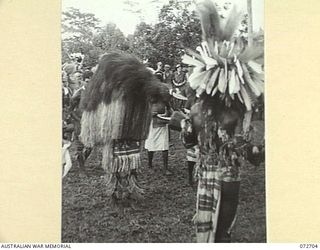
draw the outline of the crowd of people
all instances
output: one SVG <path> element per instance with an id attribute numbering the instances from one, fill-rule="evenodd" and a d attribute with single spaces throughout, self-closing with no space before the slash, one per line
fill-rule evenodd
<path id="1" fill-rule="evenodd" d="M 164 64 L 162 62 L 158 62 L 155 69 L 149 67 L 149 68 L 161 82 L 165 83 L 171 89 L 173 89 L 178 92 L 185 94 L 185 90 L 187 86 L 186 82 L 187 84 L 188 68 L 184 67 L 180 64 L 178 64 L 174 67 L 174 71 L 172 68 L 169 64 L 162 65 Z"/>
<path id="2" fill-rule="evenodd" d="M 198 101 L 195 92 L 190 87 L 188 81 L 188 77 L 193 68 L 184 67 L 180 64 L 177 64 L 174 71 L 171 70 L 171 67 L 168 63 L 163 66 L 162 62 L 158 62 L 156 70 L 151 70 L 160 81 L 164 83 L 169 87 L 173 97 L 171 99 L 169 105 L 170 112 L 166 111 L 164 115 L 172 115 L 172 112 L 177 111 L 184 113 L 187 118 L 192 106 Z M 173 144 L 169 143 L 170 137 L 170 126 L 166 123 L 161 123 L 156 116 L 151 125 L 148 138 L 145 147 L 148 151 L 149 167 L 152 167 L 152 161 L 154 152 L 158 151 L 162 151 L 165 174 L 171 174 L 168 168 L 168 150 L 169 146 L 173 146 Z M 186 163 L 188 171 L 188 180 L 191 187 L 194 183 L 194 178 L 195 176 L 194 167 L 198 161 L 199 155 L 199 149 L 197 145 L 188 148 L 186 152 Z M 155 114 L 159 113 L 159 110 L 155 109 Z"/>
<path id="3" fill-rule="evenodd" d="M 79 137 L 81 130 L 81 113 L 80 102 L 83 90 L 84 90 L 94 74 L 94 68 L 91 69 L 83 67 L 83 56 L 80 54 L 71 55 L 71 61 L 63 65 L 62 70 L 62 108 L 63 106 L 62 115 L 63 141 L 63 157 L 65 165 L 63 173 L 64 177 L 71 168 L 71 159 L 69 155 L 68 149 L 71 145 L 71 141 L 75 145 L 76 151 L 76 158 L 80 171 L 84 174 L 84 164 L 86 159 L 90 154 L 91 148 L 84 147 Z"/>
<path id="4" fill-rule="evenodd" d="M 168 154 L 170 146 L 174 151 L 174 144 L 170 142 L 170 128 L 168 123 L 159 118 L 158 114 L 162 113 L 164 117 L 170 117 L 175 110 L 182 111 L 186 116 L 190 112 L 191 106 L 197 102 L 197 98 L 194 91 L 190 87 L 187 80 L 190 73 L 188 68 L 178 64 L 173 69 L 169 64 L 157 63 L 155 69 L 149 67 L 149 63 L 145 60 L 144 65 L 154 74 L 159 81 L 167 85 L 173 95 L 168 104 L 160 104 L 158 103 L 153 105 L 153 115 L 148 137 L 144 144 L 144 146 L 148 153 L 148 162 L 149 168 L 153 168 L 153 157 L 156 152 L 162 152 L 164 175 L 171 175 L 168 164 Z M 63 122 L 63 132 L 64 160 L 63 164 L 65 165 L 63 175 L 64 177 L 71 168 L 71 158 L 67 150 L 73 144 L 76 150 L 75 157 L 81 174 L 85 174 L 85 162 L 93 149 L 84 146 L 79 137 L 81 130 L 81 113 L 80 102 L 82 93 L 91 79 L 98 65 L 91 68 L 83 66 L 83 61 L 84 55 L 77 53 L 70 56 L 71 60 L 62 66 L 62 78 Z M 186 156 L 186 164 L 188 169 L 189 183 L 192 186 L 194 177 L 194 167 L 198 159 L 199 148 L 196 145 L 187 149 Z M 257 114 L 261 117 L 261 111 Z M 252 161 L 259 161 L 256 158 Z"/>
<path id="5" fill-rule="evenodd" d="M 156 77 L 159 80 L 163 83 L 165 83 L 172 93 L 176 93 L 181 98 L 176 98 L 172 97 L 168 105 L 158 103 L 153 105 L 153 119 L 150 126 L 149 134 L 148 138 L 145 143 L 145 147 L 148 152 L 148 157 L 149 167 L 152 168 L 152 164 L 153 156 L 155 152 L 162 152 L 163 162 L 165 172 L 166 176 L 172 174 L 168 168 L 168 151 L 170 146 L 175 146 L 171 143 L 169 143 L 170 137 L 170 128 L 166 122 L 162 122 L 157 116 L 157 114 L 162 113 L 166 116 L 170 116 L 174 110 L 181 110 L 184 112 L 186 111 L 184 110 L 187 98 L 187 86 L 188 88 L 187 79 L 188 69 L 180 64 L 177 64 L 174 71 L 172 70 L 170 65 L 168 64 L 163 65 L 162 61 L 156 64 L 156 69 L 149 68 Z M 194 171 L 189 171 L 189 181 L 192 185 L 192 172 Z"/>

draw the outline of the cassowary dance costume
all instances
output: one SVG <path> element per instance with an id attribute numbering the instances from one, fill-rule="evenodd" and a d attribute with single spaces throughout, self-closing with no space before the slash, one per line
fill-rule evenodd
<path id="1" fill-rule="evenodd" d="M 138 195 L 144 193 L 137 183 L 136 175 L 141 163 L 140 156 L 141 146 L 141 142 L 147 138 L 151 119 L 151 109 L 150 98 L 158 100 L 163 100 L 163 98 L 169 98 L 168 88 L 157 80 L 149 70 L 133 56 L 121 53 L 111 53 L 103 56 L 93 77 L 89 85 L 84 92 L 81 105 L 84 111 L 82 116 L 81 127 L 81 139 L 84 145 L 91 147 L 95 145 L 102 145 L 102 155 L 103 153 L 102 166 L 107 174 L 107 193 L 117 199 L 121 199 L 126 198 L 132 195 Z"/>

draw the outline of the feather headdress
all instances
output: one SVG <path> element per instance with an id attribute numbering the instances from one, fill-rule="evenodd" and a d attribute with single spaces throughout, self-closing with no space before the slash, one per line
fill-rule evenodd
<path id="1" fill-rule="evenodd" d="M 224 100 L 227 107 L 230 107 L 232 102 L 236 99 L 246 107 L 247 111 L 250 111 L 254 102 L 264 91 L 264 73 L 261 65 L 257 59 L 263 57 L 263 47 L 254 45 L 249 47 L 240 37 L 235 37 L 235 33 L 241 21 L 242 14 L 234 6 L 226 22 L 222 23 L 215 7 L 211 0 L 205 0 L 197 4 L 197 8 L 201 22 L 203 42 L 196 48 L 197 52 L 186 50 L 186 54 L 182 58 L 182 62 L 195 67 L 189 78 L 190 86 L 195 90 L 198 96 L 205 95 L 214 97 L 219 96 L 221 100 Z"/>

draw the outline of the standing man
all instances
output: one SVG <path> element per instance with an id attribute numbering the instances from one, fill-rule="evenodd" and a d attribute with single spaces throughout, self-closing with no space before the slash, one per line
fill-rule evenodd
<path id="1" fill-rule="evenodd" d="M 173 81 L 173 88 L 175 88 L 178 92 L 182 92 L 183 94 L 186 85 L 187 79 L 186 75 L 182 70 L 182 68 L 180 64 L 177 64 L 176 68 L 176 72 L 174 73 L 174 77 L 172 83 Z"/>
<path id="2" fill-rule="evenodd" d="M 76 146 L 76 158 L 78 162 L 80 170 L 84 173 L 84 165 L 85 161 L 89 156 L 92 150 L 92 148 L 84 147 L 83 143 L 81 142 L 79 137 L 81 130 L 81 123 L 82 111 L 80 108 L 80 103 L 83 91 L 84 91 L 92 76 L 92 72 L 88 71 L 83 73 L 83 81 L 78 85 L 83 85 L 75 91 L 71 99 L 71 103 L 70 107 L 71 115 L 73 121 L 74 127 L 74 142 Z"/>
<path id="3" fill-rule="evenodd" d="M 168 105 L 164 102 L 151 102 L 152 104 L 151 113 L 152 111 L 152 120 L 150 125 L 148 137 L 145 142 L 145 147 L 148 152 L 148 159 L 149 167 L 152 168 L 152 164 L 154 152 L 162 152 L 164 170 L 166 175 L 170 175 L 172 173 L 168 169 L 168 161 L 169 139 L 169 129 L 168 124 L 164 123 L 158 118 L 157 119 L 157 114 L 161 114 L 166 113 L 168 114 Z"/>
<path id="4" fill-rule="evenodd" d="M 180 64 L 177 64 L 175 73 L 174 73 L 172 82 L 173 92 L 180 95 L 185 96 L 186 96 L 187 81 L 187 77 L 185 73 L 185 72 L 182 71 L 182 68 Z M 171 103 L 174 110 L 180 110 L 184 108 L 184 102 L 183 100 L 174 98 Z"/>
<path id="5" fill-rule="evenodd" d="M 162 69 L 163 65 L 162 62 L 158 62 L 157 64 L 157 68 L 155 72 L 154 73 L 157 78 L 162 82 L 163 82 L 163 73 Z"/>
<path id="6" fill-rule="evenodd" d="M 171 89 L 172 86 L 172 74 L 170 70 L 170 66 L 171 65 L 165 64 L 164 68 L 163 77 L 163 82 L 167 84 Z"/>

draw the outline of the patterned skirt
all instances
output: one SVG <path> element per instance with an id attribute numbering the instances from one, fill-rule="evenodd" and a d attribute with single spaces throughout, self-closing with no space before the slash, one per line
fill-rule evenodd
<path id="1" fill-rule="evenodd" d="M 221 162 L 213 162 L 210 156 L 204 160 L 202 159 L 197 168 L 197 174 L 199 182 L 198 185 L 196 210 L 196 214 L 194 218 L 194 222 L 196 226 L 197 242 L 230 242 L 230 233 L 235 221 L 238 201 L 240 182 L 239 172 L 235 170 L 235 166 L 221 167 Z"/>
<path id="2" fill-rule="evenodd" d="M 112 164 L 106 167 L 107 173 L 107 194 L 111 196 L 117 200 L 122 200 L 128 198 L 136 197 L 140 198 L 144 191 L 138 184 L 137 177 L 137 172 L 141 165 L 141 160 L 140 156 L 141 148 L 141 142 L 132 140 L 113 140 L 112 150 L 111 154 L 112 160 Z M 103 152 L 103 157 L 111 157 L 106 155 L 105 156 Z"/>

